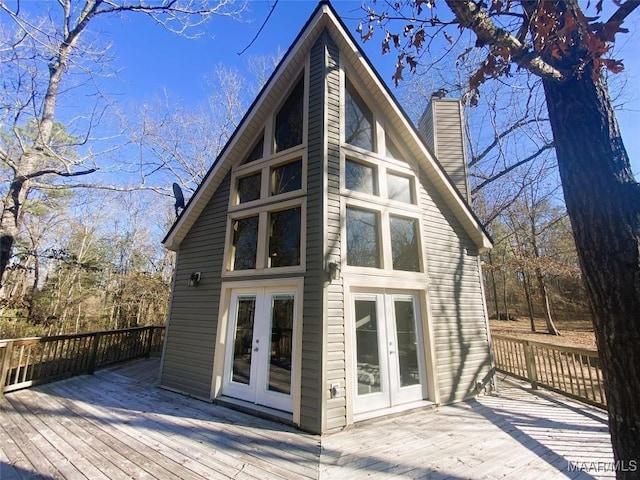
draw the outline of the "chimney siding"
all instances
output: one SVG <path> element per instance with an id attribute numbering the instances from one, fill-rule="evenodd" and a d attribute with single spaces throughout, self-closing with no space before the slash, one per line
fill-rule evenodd
<path id="1" fill-rule="evenodd" d="M 426 144 L 435 155 L 437 159 L 467 202 L 470 203 L 470 191 L 468 183 L 466 145 L 465 141 L 463 112 L 461 102 L 455 99 L 445 99 L 433 98 L 425 110 L 419 123 L 418 129 Z"/>

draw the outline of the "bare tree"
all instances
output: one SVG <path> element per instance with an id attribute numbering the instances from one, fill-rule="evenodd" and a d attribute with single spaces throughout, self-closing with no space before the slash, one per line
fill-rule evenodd
<path id="1" fill-rule="evenodd" d="M 12 22 L 13 30 L 2 29 L 3 39 L 0 60 L 3 82 L 2 95 L 0 160 L 10 171 L 9 183 L 3 190 L 4 196 L 0 221 L 0 285 L 10 259 L 13 246 L 19 231 L 23 208 L 31 190 L 37 187 L 39 182 L 49 183 L 90 174 L 96 170 L 95 155 L 88 146 L 92 132 L 102 118 L 105 106 L 98 101 L 93 109 L 76 116 L 77 124 L 62 126 L 66 140 L 60 142 L 56 135 L 56 121 L 60 99 L 86 84 L 74 84 L 70 72 L 76 72 L 90 78 L 99 73 L 106 50 L 105 46 L 84 41 L 93 25 L 101 19 L 114 18 L 119 15 L 138 14 L 145 15 L 172 32 L 181 35 L 197 34 L 197 28 L 216 16 L 235 16 L 244 8 L 244 1 L 237 5 L 231 0 L 177 0 L 154 2 L 138 0 L 122 0 L 118 1 L 92 0 L 76 3 L 68 0 L 49 4 L 58 8 L 42 20 L 32 20 L 20 10 L 20 1 L 12 7 L 0 0 L 0 14 Z M 36 133 L 31 137 L 23 133 L 27 124 Z M 76 127 L 80 133 L 72 132 Z"/>
<path id="2" fill-rule="evenodd" d="M 182 106 L 167 96 L 144 105 L 137 113 L 127 113 L 123 118 L 127 134 L 140 156 L 139 164 L 143 166 L 141 174 L 143 178 L 150 178 L 152 173 L 156 176 L 156 192 L 168 193 L 166 186 L 176 182 L 190 194 L 196 189 L 234 131 L 250 103 L 278 63 L 280 52 L 276 55 L 252 57 L 246 62 L 250 75 L 243 75 L 236 69 L 218 65 L 207 81 L 210 93 L 204 102 L 195 108 Z"/>
<path id="3" fill-rule="evenodd" d="M 364 39 L 370 39 L 378 25 L 384 30 L 383 50 L 393 44 L 400 50 L 394 79 L 400 82 L 405 65 L 414 70 L 420 54 L 427 50 L 430 41 L 450 26 L 475 33 L 477 47 L 482 48 L 486 55 L 469 81 L 470 91 L 477 97 L 484 82 L 510 75 L 514 67 L 527 70 L 542 79 L 566 206 L 572 224 L 576 245 L 594 316 L 594 328 L 603 368 L 609 411 L 609 423 L 616 462 L 624 467 L 617 470 L 618 478 L 636 478 L 638 473 L 628 465 L 636 465 L 640 452 L 640 411 L 635 406 L 640 395 L 640 323 L 636 320 L 640 309 L 640 185 L 634 180 L 628 155 L 624 147 L 608 90 L 604 71 L 619 72 L 624 67 L 620 61 L 607 57 L 617 34 L 626 31 L 621 25 L 640 5 L 637 0 L 618 1 L 613 12 L 606 20 L 586 17 L 577 0 L 529 0 L 485 3 L 468 0 L 444 0 L 448 8 L 440 19 L 432 1 L 412 0 L 388 4 L 390 11 L 376 12 L 374 3 L 369 5 L 368 28 L 360 27 Z M 389 31 L 390 22 L 398 20 L 400 33 Z M 595 5 L 596 13 L 600 13 L 604 3 L 600 0 Z"/>

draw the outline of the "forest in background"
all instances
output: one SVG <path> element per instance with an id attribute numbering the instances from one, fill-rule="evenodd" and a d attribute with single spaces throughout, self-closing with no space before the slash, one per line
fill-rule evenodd
<path id="1" fill-rule="evenodd" d="M 47 335 L 165 324 L 175 256 L 159 243 L 175 218 L 173 198 L 166 189 L 133 189 L 125 191 L 107 186 L 103 188 L 44 189 L 31 196 L 24 212 L 23 223 L 0 300 L 0 338 Z M 544 120 L 533 107 L 539 100 L 539 85 L 534 85 L 527 107 L 512 118 L 506 116 L 506 104 L 513 101 L 506 86 L 489 101 L 471 109 L 467 104 L 469 173 L 474 208 L 494 240 L 494 250 L 483 257 L 486 300 L 490 318 L 543 318 L 549 332 L 554 330 L 553 319 L 590 319 L 585 289 L 581 279 L 570 223 L 562 204 L 552 148 L 545 148 L 551 141 Z M 169 178 L 176 178 L 190 197 L 251 99 L 241 92 L 256 91 L 267 75 L 249 76 L 219 67 L 216 72 L 211 97 L 204 109 L 188 110 L 165 99 L 143 109 L 140 118 L 128 117 L 129 122 L 145 125 L 144 135 L 134 134 L 126 140 L 142 147 Z M 423 109 L 415 107 L 415 96 L 421 97 L 420 107 L 426 107 L 432 92 L 420 82 L 408 82 L 398 92 L 399 101 L 414 108 L 406 111 L 416 119 Z M 133 125 L 122 129 L 124 135 L 141 131 Z M 275 64 L 275 59 L 261 59 L 266 70 Z M 227 98 L 227 109 L 219 109 L 221 97 Z M 178 118 L 189 118 L 189 128 Z"/>
<path id="2" fill-rule="evenodd" d="M 37 336 L 165 323 L 174 257 L 159 244 L 175 217 L 170 184 L 177 181 L 189 198 L 281 56 L 279 52 L 268 58 L 249 58 L 243 71 L 219 65 L 211 75 L 209 96 L 196 107 L 187 107 L 167 97 L 143 105 L 107 106 L 112 115 L 99 114 L 90 120 L 94 131 L 107 122 L 118 134 L 108 142 L 95 138 L 103 152 L 87 157 L 87 138 L 77 135 L 77 124 L 54 121 L 55 154 L 81 166 L 107 160 L 111 166 L 100 179 L 74 184 L 61 177 L 45 178 L 30 191 L 22 209 L 20 229 L 0 294 L 0 338 Z M 416 74 L 391 89 L 415 123 L 433 95 L 463 98 L 468 125 L 468 165 L 473 207 L 494 240 L 494 250 L 484 258 L 485 287 L 489 317 L 507 319 L 512 317 L 543 318 L 549 332 L 554 332 L 553 318 L 589 318 L 589 310 L 567 215 L 563 204 L 549 123 L 540 80 L 523 70 L 501 80 L 484 86 L 482 97 L 469 97 L 465 80 L 479 61 L 467 46 L 473 41 L 470 35 L 454 45 L 446 43 L 430 53 L 440 61 L 417 65 Z M 4 115 L 0 138 L 4 151 L 17 150 L 25 139 L 36 142 L 38 135 L 37 121 Z M 14 43 L 14 52 L 5 51 L 1 64 L 6 78 L 16 78 L 15 58 L 32 59 L 34 64 L 47 57 L 37 42 Z M 4 90 L 5 103 L 30 105 L 41 93 Z M 46 71 L 35 67 L 29 73 L 33 85 L 45 85 Z M 73 66 L 88 72 L 84 87 L 91 83 L 94 73 L 79 57 Z M 617 106 L 624 106 L 624 78 L 615 86 Z M 4 29 L 2 33 L 6 44 L 20 32 Z M 455 70 L 443 61 L 445 54 L 457 59 Z M 7 179 L 11 166 L 2 163 L 0 170 Z M 0 192 L 4 197 L 10 187 L 3 182 Z"/>

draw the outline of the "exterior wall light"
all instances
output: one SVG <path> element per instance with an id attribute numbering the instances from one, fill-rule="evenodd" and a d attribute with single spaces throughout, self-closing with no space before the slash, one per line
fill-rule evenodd
<path id="1" fill-rule="evenodd" d="M 201 272 L 192 272 L 190 276 L 188 283 L 189 288 L 190 287 L 195 287 L 200 283 L 201 277 Z"/>
<path id="2" fill-rule="evenodd" d="M 339 280 L 340 278 L 340 267 L 339 263 L 335 262 L 330 262 L 328 265 L 328 272 L 330 281 L 335 280 Z"/>

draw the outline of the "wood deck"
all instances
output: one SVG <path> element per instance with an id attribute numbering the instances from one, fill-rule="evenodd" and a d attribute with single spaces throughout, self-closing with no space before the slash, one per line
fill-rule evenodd
<path id="1" fill-rule="evenodd" d="M 258 479 L 302 478 L 327 479 L 394 478 L 466 479 L 615 478 L 605 412 L 550 394 L 535 395 L 515 386 L 502 386 L 499 396 L 484 396 L 468 402 L 370 422 L 339 433 L 322 437 L 301 433 L 295 429 L 153 387 L 159 361 L 151 359 L 9 394 L 0 402 L 2 417 L 0 432 L 0 478 L 88 479 L 182 479 L 223 478 Z"/>

